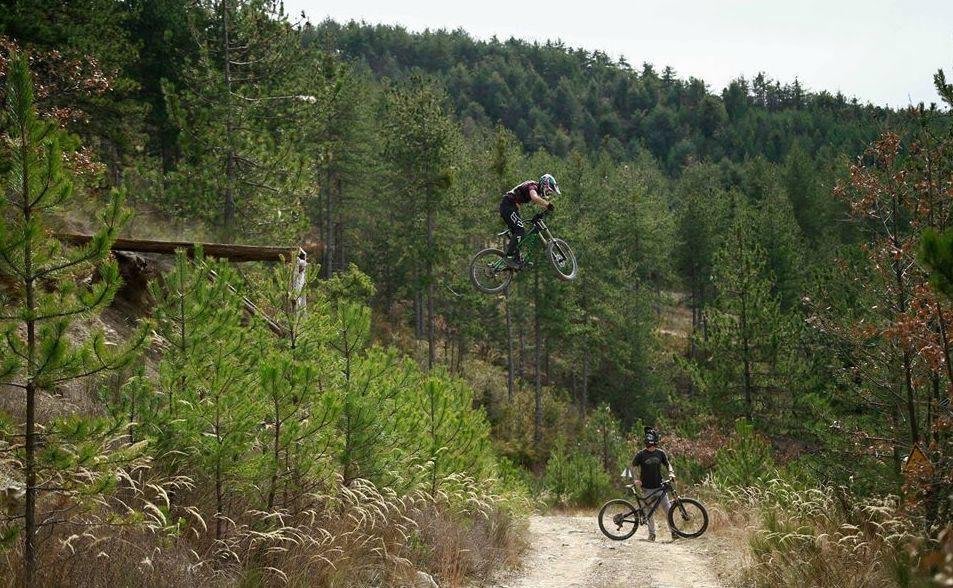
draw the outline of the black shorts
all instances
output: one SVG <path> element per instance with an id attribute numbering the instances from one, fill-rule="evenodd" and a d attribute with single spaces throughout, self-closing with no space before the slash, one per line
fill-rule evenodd
<path id="1" fill-rule="evenodd" d="M 525 227 L 517 205 L 510 197 L 504 196 L 500 205 L 500 214 L 510 231 L 515 236 L 520 237 L 525 234 Z"/>

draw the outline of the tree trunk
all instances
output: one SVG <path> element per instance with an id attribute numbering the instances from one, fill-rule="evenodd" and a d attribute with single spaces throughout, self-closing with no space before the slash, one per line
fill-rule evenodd
<path id="1" fill-rule="evenodd" d="M 525 333 L 522 328 L 519 328 L 519 350 L 518 373 L 518 378 L 525 381 L 525 368 L 524 370 L 525 362 Z"/>
<path id="2" fill-rule="evenodd" d="M 892 431 L 891 433 L 894 438 L 893 447 L 894 476 L 896 485 L 896 493 L 901 496 L 903 495 L 902 487 L 903 488 L 902 465 L 903 462 L 902 451 L 898 441 L 898 437 L 901 426 L 900 423 L 900 411 L 896 403 L 892 403 L 891 410 Z"/>
<path id="3" fill-rule="evenodd" d="M 747 328 L 746 298 L 743 292 L 740 317 L 740 321 L 742 342 L 743 383 L 746 418 L 749 423 L 753 423 L 753 403 L 750 348 L 749 334 Z"/>
<path id="4" fill-rule="evenodd" d="M 695 276 L 695 269 L 693 264 L 690 278 L 692 286 L 690 297 L 691 301 L 692 323 L 691 335 L 689 339 L 689 359 L 695 359 L 697 352 L 697 338 L 700 322 L 699 296 Z"/>
<path id="5" fill-rule="evenodd" d="M 539 274 L 538 269 L 534 269 L 534 387 L 534 398 L 535 402 L 533 443 L 534 451 L 538 451 L 542 436 L 542 430 L 541 365 L 541 339 L 540 320 L 539 297 Z"/>
<path id="6" fill-rule="evenodd" d="M 933 434 L 934 440 L 938 440 L 935 435 L 937 432 L 934 426 L 938 408 L 937 404 L 940 398 L 940 376 L 938 371 L 932 369 L 931 374 L 932 398 L 929 398 L 927 405 L 926 425 L 927 429 L 926 433 L 929 438 Z"/>
<path id="7" fill-rule="evenodd" d="M 336 267 L 344 270 L 347 266 L 347 259 L 345 247 L 345 241 L 344 237 L 345 231 L 343 218 L 339 220 L 336 226 L 337 227 L 336 246 L 338 253 L 338 260 L 336 263 Z"/>
<path id="8" fill-rule="evenodd" d="M 552 385 L 550 365 L 551 366 L 550 360 L 551 356 L 550 350 L 551 351 L 549 343 L 550 341 L 548 336 L 544 338 L 544 355 L 545 377 L 545 381 L 547 386 Z"/>
<path id="9" fill-rule="evenodd" d="M 25 544 L 24 548 L 25 584 L 28 588 L 34 586 L 36 567 L 36 552 L 35 543 L 37 527 L 35 515 L 37 490 L 35 457 L 36 453 L 35 426 L 35 397 L 36 387 L 32 377 L 36 367 L 35 362 L 36 345 L 34 320 L 28 323 L 28 341 L 29 373 L 26 387 L 25 468 Z M 27 294 L 29 307 L 34 307 L 32 279 Z"/>
<path id="10" fill-rule="evenodd" d="M 222 6 L 224 42 L 223 47 L 225 94 L 225 127 L 226 155 L 223 224 L 224 230 L 227 240 L 231 240 L 236 208 L 234 191 L 235 155 L 232 142 L 233 138 L 233 125 L 231 109 L 231 88 L 229 22 L 229 15 L 228 0 L 222 0 Z"/>
<path id="11" fill-rule="evenodd" d="M 325 249 L 323 274 L 326 279 L 330 278 L 333 273 L 335 245 L 335 240 L 333 218 L 333 205 L 334 201 L 333 186 L 334 183 L 333 172 L 329 167 L 326 174 L 324 191 L 326 195 L 325 200 L 325 217 L 324 221 L 325 233 Z"/>
<path id="12" fill-rule="evenodd" d="M 224 496 L 220 458 L 216 460 L 215 477 L 216 509 L 216 540 L 220 541 L 222 537 L 222 530 L 224 502 Z"/>
<path id="13" fill-rule="evenodd" d="M 583 359 L 582 393 L 581 396 L 581 408 L 583 415 L 584 415 L 588 407 L 588 388 L 590 376 L 590 350 L 588 344 L 588 338 L 587 340 L 587 344 L 584 350 Z"/>
<path id="14" fill-rule="evenodd" d="M 909 346 L 901 341 L 897 341 L 903 347 L 902 356 L 906 402 L 906 408 L 910 431 L 910 439 L 912 444 L 917 444 L 920 439 L 916 408 L 915 391 L 912 373 L 912 360 Z M 907 308 L 906 289 L 904 275 L 904 270 L 898 257 L 893 260 L 893 268 L 897 291 L 897 312 L 901 315 L 906 313 Z M 897 236 L 896 225 L 900 220 L 898 195 L 894 195 L 892 202 L 893 212 L 892 217 L 894 226 L 890 230 L 889 237 L 891 244 L 895 251 L 902 251 L 902 244 Z"/>
<path id="15" fill-rule="evenodd" d="M 906 407 L 909 423 L 911 444 L 915 445 L 919 443 L 920 439 L 919 426 L 915 400 L 915 393 L 912 378 L 912 360 L 910 351 L 905 348 L 903 354 L 903 361 L 906 397 Z"/>
<path id="16" fill-rule="evenodd" d="M 281 431 L 280 408 L 280 401 L 277 396 L 273 398 L 273 402 L 275 421 L 275 425 L 273 441 L 273 451 L 274 467 L 272 474 L 267 503 L 268 511 L 273 511 L 278 480 L 278 474 L 280 458 L 280 439 Z"/>
<path id="17" fill-rule="evenodd" d="M 703 341 L 707 343 L 708 339 L 707 320 L 704 310 L 705 306 L 705 293 L 704 284 L 700 289 L 699 316 L 699 320 L 702 332 Z"/>
<path id="18" fill-rule="evenodd" d="M 414 304 L 414 324 L 415 338 L 419 340 L 423 338 L 424 334 L 423 323 L 423 307 L 424 305 L 422 291 L 418 288 L 414 293 L 413 306 Z"/>
<path id="19" fill-rule="evenodd" d="M 514 363 L 513 340 L 511 313 L 509 302 L 509 289 L 507 288 L 504 293 L 504 302 L 506 329 L 507 345 L 507 399 L 512 404 L 514 392 Z"/>
<path id="20" fill-rule="evenodd" d="M 25 587 L 31 588 L 35 585 L 36 567 L 36 499 L 37 493 L 36 472 L 35 406 L 37 361 L 36 322 L 34 318 L 37 311 L 35 284 L 33 273 L 32 238 L 28 231 L 23 243 L 25 300 L 29 314 L 26 321 L 27 343 L 26 417 L 25 428 L 25 464 L 24 557 Z M 29 227 L 32 221 L 30 175 L 24 172 L 22 180 L 24 225 Z M 23 165 L 27 165 L 28 158 L 29 138 L 23 135 L 20 146 Z"/>
<path id="21" fill-rule="evenodd" d="M 428 368 L 433 369 L 435 362 L 436 345 L 435 336 L 434 297 L 435 293 L 434 282 L 434 271 L 432 258 L 434 245 L 434 212 L 430 208 L 427 213 L 427 245 L 428 249 L 427 254 L 427 277 L 428 281 L 427 290 L 427 328 L 428 350 Z"/>
<path id="22" fill-rule="evenodd" d="M 573 402 L 575 403 L 577 411 L 581 418 L 584 414 L 583 406 L 581 400 L 581 393 L 579 383 L 579 376 L 578 371 L 574 368 L 571 373 L 571 390 Z"/>

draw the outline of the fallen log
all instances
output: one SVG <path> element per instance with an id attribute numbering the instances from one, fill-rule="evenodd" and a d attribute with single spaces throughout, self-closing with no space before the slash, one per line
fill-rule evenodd
<path id="1" fill-rule="evenodd" d="M 194 252 L 196 245 L 201 246 L 205 256 L 239 262 L 248 261 L 290 261 L 294 259 L 299 247 L 242 245 L 217 243 L 196 243 L 181 241 L 163 241 L 125 238 L 118 238 L 110 248 L 114 251 L 123 251 L 140 253 L 173 254 L 178 250 L 184 250 L 191 256 Z M 67 233 L 58 233 L 54 235 L 58 240 L 71 245 L 81 246 L 90 243 L 92 235 Z"/>

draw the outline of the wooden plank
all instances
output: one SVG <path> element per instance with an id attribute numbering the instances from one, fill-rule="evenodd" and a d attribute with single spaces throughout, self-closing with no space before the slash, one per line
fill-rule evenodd
<path id="1" fill-rule="evenodd" d="M 178 241 L 165 241 L 119 238 L 112 244 L 111 251 L 163 254 L 173 254 L 178 250 L 184 250 L 193 255 L 196 244 L 201 246 L 206 257 L 224 259 L 231 261 L 282 261 L 292 261 L 298 253 L 298 247 L 258 246 L 212 243 L 193 243 Z M 274 320 L 262 311 L 248 297 L 242 297 L 243 307 L 246 313 L 260 317 L 275 335 L 282 337 L 286 335 L 285 330 Z M 55 233 L 55 237 L 62 242 L 78 246 L 83 246 L 91 241 L 92 235 L 67 233 Z M 218 279 L 217 273 L 211 271 L 210 280 Z M 236 289 L 228 283 L 227 287 L 233 292 L 237 293 Z"/>
<path id="2" fill-rule="evenodd" d="M 138 239 L 118 238 L 110 248 L 115 251 L 124 251 L 142 253 L 173 254 L 178 250 L 185 250 L 191 255 L 194 251 L 196 245 L 201 245 L 205 256 L 212 258 L 226 259 L 232 261 L 279 261 L 283 258 L 287 261 L 294 259 L 298 251 L 298 247 L 266 246 L 261 246 L 213 243 L 193 243 L 181 241 L 162 241 Z M 90 243 L 92 235 L 65 233 L 58 233 L 54 235 L 60 241 L 73 245 L 81 246 Z"/>

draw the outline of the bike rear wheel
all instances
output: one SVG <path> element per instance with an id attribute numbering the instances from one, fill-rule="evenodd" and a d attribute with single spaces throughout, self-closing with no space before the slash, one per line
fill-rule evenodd
<path id="1" fill-rule="evenodd" d="M 707 529 L 709 522 L 707 510 L 699 501 L 688 498 L 677 498 L 668 513 L 668 521 L 672 529 L 680 536 L 686 538 L 696 538 L 702 535 Z"/>
<path id="2" fill-rule="evenodd" d="M 514 270 L 507 265 L 504 252 L 494 248 L 488 248 L 477 253 L 470 262 L 469 272 L 471 280 L 475 287 L 482 292 L 489 294 L 502 292 L 511 282 Z"/>
<path id="3" fill-rule="evenodd" d="M 600 511 L 598 519 L 600 530 L 609 538 L 613 540 L 624 540 L 629 538 L 637 531 L 639 524 L 639 514 L 635 506 L 623 499 L 615 499 L 606 503 Z"/>
<path id="4" fill-rule="evenodd" d="M 564 240 L 557 238 L 553 238 L 547 245 L 547 255 L 560 278 L 567 281 L 572 280 L 576 277 L 578 270 L 577 262 L 574 254 L 568 244 Z"/>

